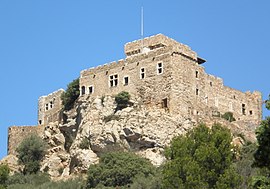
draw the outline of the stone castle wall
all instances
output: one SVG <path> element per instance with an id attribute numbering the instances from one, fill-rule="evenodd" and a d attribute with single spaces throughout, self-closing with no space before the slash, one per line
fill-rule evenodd
<path id="1" fill-rule="evenodd" d="M 164 107 L 172 113 L 181 114 L 188 117 L 201 118 L 214 115 L 218 113 L 233 112 L 237 120 L 248 120 L 259 123 L 261 119 L 261 109 L 262 103 L 261 94 L 257 92 L 252 93 L 248 92 L 244 93 L 240 91 L 224 86 L 222 79 L 205 73 L 204 67 L 200 65 L 206 61 L 197 56 L 197 53 L 193 51 L 187 46 L 177 42 L 159 33 L 158 35 L 125 44 L 125 52 L 127 56 L 125 59 L 82 71 L 80 78 L 80 84 L 81 96 L 86 95 L 95 96 L 110 95 L 114 95 L 122 91 L 128 91 L 134 96 L 142 98 L 145 104 L 150 104 L 155 106 Z M 159 66 L 162 66 L 161 72 L 159 73 Z M 142 70 L 143 68 L 144 78 L 142 78 Z M 117 80 L 115 85 L 114 80 Z"/>
<path id="2" fill-rule="evenodd" d="M 10 126 L 8 130 L 8 155 L 11 154 L 16 154 L 16 149 L 18 146 L 23 140 L 25 138 L 33 134 L 37 135 L 41 137 L 43 133 L 44 129 L 44 127 L 38 126 Z"/>
<path id="3" fill-rule="evenodd" d="M 60 118 L 60 114 L 62 107 L 62 105 L 61 96 L 64 91 L 63 89 L 60 89 L 46 96 L 41 96 L 38 101 L 38 124 L 41 125 L 45 125 L 49 123 L 56 122 L 58 122 L 59 124 Z"/>

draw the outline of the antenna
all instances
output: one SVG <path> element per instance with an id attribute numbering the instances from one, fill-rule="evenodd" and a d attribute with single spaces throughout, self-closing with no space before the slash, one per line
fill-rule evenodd
<path id="1" fill-rule="evenodd" d="M 143 7 L 141 7 L 141 37 L 142 43 L 141 52 L 143 52 L 143 51 L 144 41 L 143 43 L 144 39 L 143 41 L 144 33 L 144 18 L 143 11 Z"/>

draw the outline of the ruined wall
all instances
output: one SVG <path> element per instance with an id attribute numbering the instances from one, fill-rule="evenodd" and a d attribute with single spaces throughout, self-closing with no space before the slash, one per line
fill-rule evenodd
<path id="1" fill-rule="evenodd" d="M 8 155 L 11 154 L 16 154 L 16 149 L 18 146 L 23 140 L 25 138 L 33 134 L 37 135 L 41 137 L 43 133 L 44 129 L 44 127 L 36 126 L 12 126 L 8 128 Z"/>
<path id="2" fill-rule="evenodd" d="M 38 101 L 38 124 L 41 125 L 45 125 L 52 122 L 59 122 L 60 120 L 60 112 L 62 108 L 61 94 L 65 91 L 62 89 L 60 89 L 46 96 L 41 96 Z"/>

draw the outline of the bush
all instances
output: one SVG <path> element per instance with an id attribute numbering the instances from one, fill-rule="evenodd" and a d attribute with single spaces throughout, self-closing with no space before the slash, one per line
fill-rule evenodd
<path id="1" fill-rule="evenodd" d="M 124 186 L 128 184 L 132 183 L 132 179 L 134 179 L 136 175 L 141 174 L 145 177 L 149 176 L 154 174 L 155 168 L 149 161 L 134 154 L 126 152 L 113 152 L 102 155 L 100 159 L 100 163 L 96 165 L 90 165 L 88 172 L 87 187 L 89 188 L 93 188 L 99 185 L 100 186 L 102 185 L 106 187 L 115 187 Z"/>
<path id="2" fill-rule="evenodd" d="M 186 136 L 178 136 L 173 139 L 170 146 L 165 151 L 165 155 L 168 160 L 163 169 L 163 182 L 164 188 L 206 188 L 237 188 L 241 183 L 241 178 L 232 166 L 233 164 L 233 154 L 232 137 L 230 131 L 215 123 L 211 129 L 203 125 L 201 125 L 188 132 Z"/>
<path id="3" fill-rule="evenodd" d="M 46 145 L 44 141 L 39 137 L 35 135 L 30 135 L 30 136 L 26 138 L 21 142 L 16 150 L 18 158 L 19 164 L 23 164 L 24 166 L 23 174 L 28 174 L 37 173 L 39 170 L 40 166 L 40 162 L 44 156 L 45 155 Z"/>
<path id="4" fill-rule="evenodd" d="M 120 118 L 118 115 L 112 114 L 111 115 L 105 116 L 103 120 L 104 120 L 105 124 L 106 123 L 113 120 L 117 120 L 117 122 Z"/>
<path id="5" fill-rule="evenodd" d="M 0 188 L 3 187 L 3 189 L 6 185 L 6 183 L 8 179 L 10 170 L 8 166 L 4 164 L 3 164 L 1 165 L 0 166 Z"/>
<path id="6" fill-rule="evenodd" d="M 85 139 L 84 137 L 79 146 L 80 149 L 89 149 L 90 145 L 90 143 L 89 139 L 85 137 Z"/>
<path id="7" fill-rule="evenodd" d="M 72 107 L 73 109 L 74 103 L 79 96 L 80 95 L 79 84 L 79 79 L 76 79 L 74 80 L 70 83 L 68 84 L 67 89 L 61 96 L 62 103 L 64 107 L 64 110 L 70 110 Z"/>
<path id="8" fill-rule="evenodd" d="M 227 112 L 225 113 L 221 116 L 224 120 L 225 119 L 229 121 L 230 122 L 235 121 L 237 120 L 233 117 L 233 113 L 231 112 Z"/>
<path id="9" fill-rule="evenodd" d="M 121 110 L 125 108 L 129 105 L 130 95 L 128 92 L 123 91 L 119 93 L 115 96 L 115 100 L 117 104 L 116 111 Z"/>

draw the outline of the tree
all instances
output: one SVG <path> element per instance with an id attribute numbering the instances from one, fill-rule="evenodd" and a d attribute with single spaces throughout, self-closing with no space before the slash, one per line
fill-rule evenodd
<path id="1" fill-rule="evenodd" d="M 235 121 L 237 120 L 233 117 L 233 113 L 231 112 L 227 112 L 225 113 L 221 116 L 224 120 L 225 119 L 229 121 L 230 122 Z"/>
<path id="2" fill-rule="evenodd" d="M 0 189 L 2 186 L 2 188 L 6 187 L 6 184 L 8 183 L 6 183 L 8 179 L 10 170 L 8 166 L 4 164 L 3 164 L 1 165 L 0 166 Z"/>
<path id="3" fill-rule="evenodd" d="M 124 91 L 123 91 L 119 93 L 115 96 L 115 100 L 117 104 L 116 111 L 119 110 L 121 110 L 127 107 L 129 103 L 130 98 L 130 94 L 128 92 Z"/>
<path id="4" fill-rule="evenodd" d="M 74 103 L 79 96 L 80 95 L 79 84 L 79 79 L 76 79 L 74 80 L 70 83 L 68 84 L 67 89 L 61 96 L 62 103 L 64 107 L 64 110 L 69 110 L 73 107 Z"/>
<path id="5" fill-rule="evenodd" d="M 230 131 L 218 124 L 214 124 L 212 130 L 204 125 L 200 125 L 192 130 L 188 132 L 186 136 L 178 136 L 173 139 L 170 146 L 165 151 L 165 155 L 168 160 L 163 169 L 163 184 L 165 188 L 217 188 L 218 186 L 222 188 L 236 188 L 239 184 L 240 177 L 232 166 L 233 160 L 233 146 L 231 145 L 232 139 Z"/>
<path id="6" fill-rule="evenodd" d="M 23 174 L 24 173 L 25 174 L 30 173 L 28 174 L 37 173 L 39 170 L 40 166 L 40 162 L 44 156 L 45 155 L 46 145 L 44 141 L 39 137 L 36 135 L 30 135 L 30 136 L 26 138 L 21 142 L 16 150 L 18 158 L 19 164 L 23 164 L 24 166 Z"/>
<path id="7" fill-rule="evenodd" d="M 136 177 L 136 175 L 141 174 L 147 177 L 154 174 L 155 169 L 153 165 L 147 160 L 136 155 L 132 153 L 124 152 L 114 152 L 108 153 L 103 155 L 100 159 L 100 163 L 96 165 L 90 165 L 88 172 L 87 185 L 88 188 L 93 188 L 98 185 L 102 185 L 106 187 L 111 187 L 124 186 L 132 183 L 132 179 Z"/>

